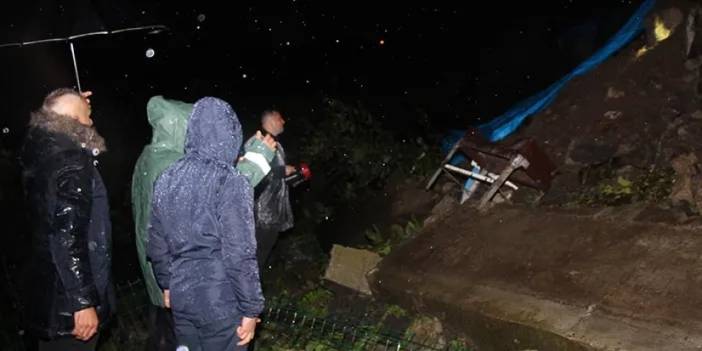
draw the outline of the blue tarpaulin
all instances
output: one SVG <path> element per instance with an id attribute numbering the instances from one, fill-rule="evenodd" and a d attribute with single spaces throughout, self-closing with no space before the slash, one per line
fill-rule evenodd
<path id="1" fill-rule="evenodd" d="M 628 43 L 642 31 L 645 17 L 655 4 L 655 0 L 645 0 L 620 30 L 602 47 L 585 61 L 580 64 L 571 72 L 554 83 L 546 89 L 520 102 L 504 113 L 477 127 L 481 133 L 487 140 L 495 142 L 504 139 L 518 129 L 526 118 L 540 111 L 552 103 L 562 88 L 571 80 L 590 71 Z M 446 154 L 451 148 L 463 135 L 465 131 L 452 129 L 442 142 L 442 148 Z M 458 156 L 453 159 L 451 163 L 456 164 L 465 160 Z"/>

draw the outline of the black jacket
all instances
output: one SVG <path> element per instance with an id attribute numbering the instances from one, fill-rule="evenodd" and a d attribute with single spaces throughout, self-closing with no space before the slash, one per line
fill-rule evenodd
<path id="1" fill-rule="evenodd" d="M 74 326 L 73 312 L 90 307 L 96 307 L 101 328 L 107 323 L 114 306 L 114 293 L 111 281 L 111 226 L 107 193 L 92 154 L 76 140 L 76 136 L 53 131 L 33 125 L 28 132 L 22 152 L 23 180 L 32 233 L 32 251 L 25 271 L 24 300 L 25 321 L 30 332 L 46 339 L 70 334 Z"/>
<path id="2" fill-rule="evenodd" d="M 270 163 L 271 169 L 270 171 L 255 188 L 254 210 L 257 229 L 272 230 L 283 232 L 293 227 L 294 223 L 294 218 L 289 196 L 289 190 L 285 180 L 285 167 L 286 169 L 285 152 L 279 142 L 275 156 Z"/>

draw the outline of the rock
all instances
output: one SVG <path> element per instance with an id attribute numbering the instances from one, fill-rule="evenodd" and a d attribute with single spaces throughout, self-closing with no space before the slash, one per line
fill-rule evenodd
<path id="1" fill-rule="evenodd" d="M 671 164 L 672 168 L 675 170 L 676 178 L 671 191 L 670 198 L 674 205 L 680 205 L 681 203 L 694 204 L 696 203 L 695 196 L 700 185 L 699 182 L 695 183 L 692 180 L 699 178 L 698 175 L 697 166 L 698 160 L 694 153 L 686 153 L 678 156 L 672 159 Z"/>
<path id="2" fill-rule="evenodd" d="M 414 320 L 407 330 L 407 333 L 415 340 L 426 340 L 425 343 L 430 344 L 437 349 L 444 349 L 447 344 L 444 334 L 443 326 L 439 319 L 435 317 L 422 316 Z"/>
<path id="3" fill-rule="evenodd" d="M 616 99 L 625 96 L 625 92 L 618 90 L 612 87 L 609 87 L 607 91 L 607 99 Z"/>
<path id="4" fill-rule="evenodd" d="M 623 114 L 621 111 L 611 110 L 604 113 L 604 117 L 609 119 L 611 120 L 615 120 L 621 117 Z"/>
<path id="5" fill-rule="evenodd" d="M 553 179 L 551 187 L 545 194 L 540 201 L 541 204 L 546 205 L 558 205 L 567 203 L 573 201 L 578 192 L 581 187 L 580 178 L 577 170 L 567 169 L 569 171 L 561 172 Z"/>
<path id="6" fill-rule="evenodd" d="M 566 159 L 566 164 L 594 165 L 603 163 L 609 161 L 616 153 L 618 149 L 617 146 L 593 140 L 578 140 L 576 139 L 571 142 Z"/>
<path id="7" fill-rule="evenodd" d="M 323 278 L 333 282 L 371 296 L 371 292 L 367 278 L 367 274 L 376 267 L 381 260 L 380 256 L 376 253 L 370 251 L 346 247 L 335 244 L 332 248 L 330 261 Z"/>

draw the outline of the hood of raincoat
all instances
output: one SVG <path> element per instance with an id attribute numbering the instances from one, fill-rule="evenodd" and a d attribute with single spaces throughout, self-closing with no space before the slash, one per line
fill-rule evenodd
<path id="1" fill-rule="evenodd" d="M 147 117 L 153 131 L 151 145 L 155 148 L 164 148 L 178 152 L 182 152 L 184 148 L 188 118 L 193 109 L 193 104 L 183 102 L 175 100 L 166 99 L 162 96 L 158 95 L 151 98 L 147 104 Z"/>
<path id="2" fill-rule="evenodd" d="M 212 160 L 232 165 L 235 161 L 242 143 L 242 128 L 235 113 L 229 104 L 220 99 L 212 97 L 205 97 L 196 102 L 190 119 L 186 137 L 185 151 L 186 155 L 195 154 L 200 158 Z"/>

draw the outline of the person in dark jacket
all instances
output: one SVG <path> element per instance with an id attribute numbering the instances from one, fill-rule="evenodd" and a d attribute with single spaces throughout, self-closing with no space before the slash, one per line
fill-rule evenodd
<path id="1" fill-rule="evenodd" d="M 292 228 L 294 221 L 292 209 L 289 198 L 289 189 L 284 178 L 295 172 L 295 167 L 286 164 L 284 149 L 278 140 L 274 159 L 270 162 L 271 170 L 255 188 L 255 205 L 257 256 L 260 271 L 264 271 L 265 264 L 278 238 L 279 233 Z M 264 131 L 275 138 L 279 137 L 284 131 L 285 120 L 280 112 L 275 110 L 265 110 L 261 116 L 261 124 Z"/>
<path id="2" fill-rule="evenodd" d="M 39 337 L 39 350 L 94 350 L 98 331 L 107 324 L 114 306 L 114 293 L 111 281 L 111 226 L 106 188 L 96 167 L 95 157 L 105 149 L 104 140 L 92 126 L 91 111 L 87 93 L 82 95 L 70 89 L 62 88 L 52 92 L 45 98 L 41 108 L 32 113 L 29 128 L 21 153 L 24 187 L 32 225 L 32 250 L 25 275 L 24 308 L 28 331 Z"/>
<path id="3" fill-rule="evenodd" d="M 167 168 L 157 179 L 154 186 L 147 250 L 158 283 L 163 290 L 165 303 L 173 310 L 176 336 L 179 345 L 187 346 L 189 350 L 246 350 L 245 346 L 253 337 L 258 317 L 264 306 L 256 257 L 253 208 L 253 189 L 247 180 L 234 166 L 242 141 L 241 125 L 230 105 L 218 98 L 206 97 L 196 102 L 187 127 L 184 157 Z"/>

